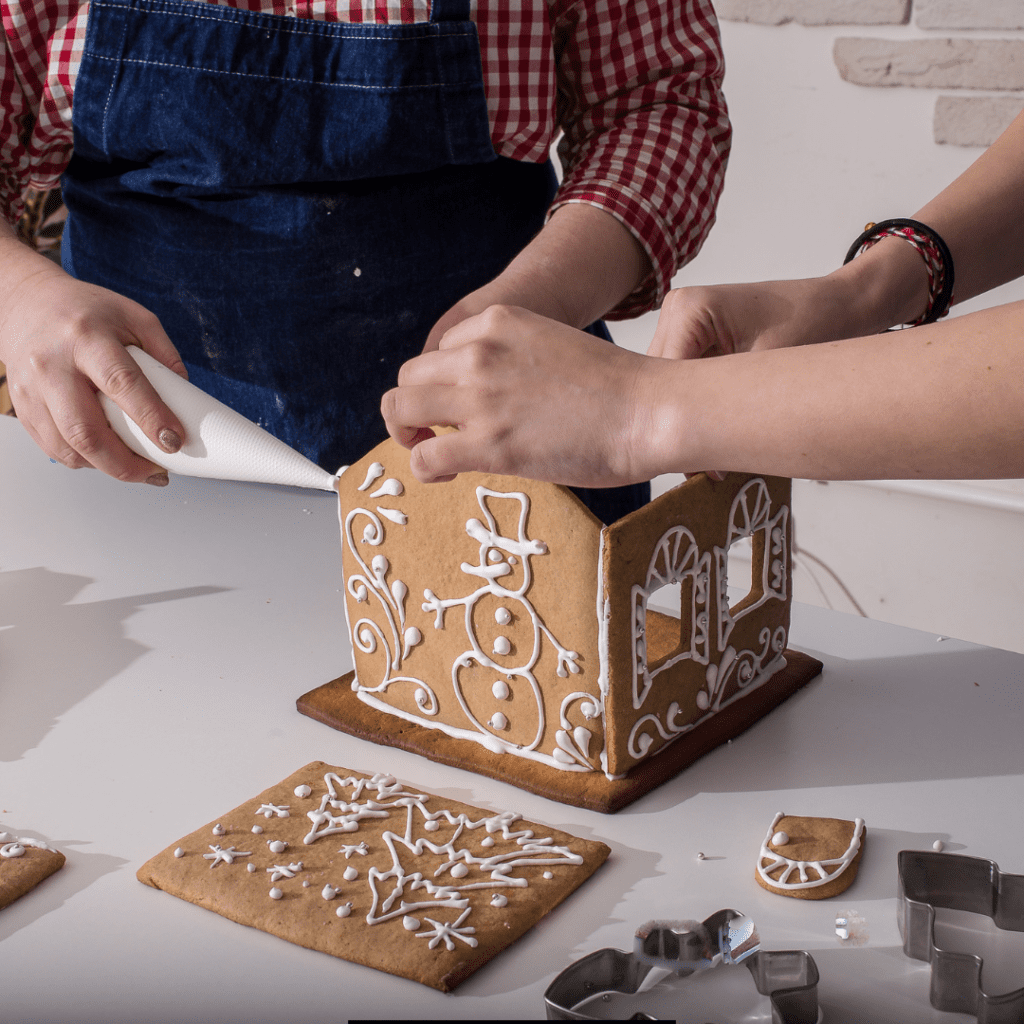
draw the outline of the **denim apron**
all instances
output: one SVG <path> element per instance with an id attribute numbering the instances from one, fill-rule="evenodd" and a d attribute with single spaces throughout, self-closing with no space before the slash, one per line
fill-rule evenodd
<path id="1" fill-rule="evenodd" d="M 360 458 L 387 435 L 378 407 L 402 363 L 419 353 L 434 322 L 459 299 L 496 277 L 540 228 L 557 185 L 552 166 L 497 158 L 491 143 L 477 35 L 466 0 L 434 0 L 430 22 L 411 25 L 348 24 L 263 14 L 192 0 L 92 0 L 73 109 L 74 153 L 61 187 L 69 214 L 61 254 L 68 273 L 132 298 L 157 315 L 188 368 L 191 381 L 331 471 Z M 606 491 L 578 492 L 604 521 L 611 522 L 648 499 L 646 484 Z M 610 337 L 600 323 L 591 332 Z"/>

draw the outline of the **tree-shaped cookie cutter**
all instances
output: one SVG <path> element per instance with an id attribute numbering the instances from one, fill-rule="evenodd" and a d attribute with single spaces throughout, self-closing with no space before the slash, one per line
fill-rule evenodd
<path id="1" fill-rule="evenodd" d="M 982 957 L 945 950 L 936 945 L 934 932 L 935 908 L 973 912 L 990 918 L 997 927 L 1009 931 L 1024 931 L 1024 876 L 1001 873 L 997 865 L 990 860 L 955 854 L 905 850 L 898 854 L 899 897 L 898 920 L 904 951 L 910 957 L 931 963 L 930 1002 L 938 1010 L 974 1014 L 980 1024 L 1019 1024 L 1024 1018 L 1024 987 L 998 995 L 986 994 L 981 985 Z"/>
<path id="2" fill-rule="evenodd" d="M 817 996 L 818 972 L 813 958 L 804 951 L 760 951 L 759 938 L 752 920 L 728 908 L 712 915 L 704 921 L 651 921 L 637 929 L 632 953 L 612 948 L 601 949 L 575 962 L 559 974 L 544 993 L 548 1020 L 600 1020 L 576 1006 L 595 996 L 615 992 L 627 995 L 637 994 L 653 969 L 663 968 L 684 976 L 724 964 L 741 964 L 749 970 L 758 992 L 769 997 L 775 1024 L 816 1024 L 820 1019 Z M 639 1011 L 630 1019 L 651 1020 L 658 1019 Z"/>

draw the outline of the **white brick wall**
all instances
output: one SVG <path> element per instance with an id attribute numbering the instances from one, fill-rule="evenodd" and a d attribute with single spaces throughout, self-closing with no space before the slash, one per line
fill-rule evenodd
<path id="1" fill-rule="evenodd" d="M 1024 106 L 1024 0 L 718 0 L 716 6 L 721 19 L 773 26 L 793 22 L 808 26 L 888 26 L 883 36 L 835 38 L 833 51 L 834 61 L 843 79 L 854 84 L 871 87 L 969 90 L 996 95 L 938 96 L 934 107 L 933 138 L 938 143 L 965 146 L 988 146 Z M 978 30 L 1002 32 L 998 37 L 979 37 Z"/>

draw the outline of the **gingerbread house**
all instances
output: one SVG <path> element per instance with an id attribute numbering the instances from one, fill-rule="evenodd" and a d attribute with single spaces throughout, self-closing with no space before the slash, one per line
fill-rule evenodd
<path id="1" fill-rule="evenodd" d="M 787 651 L 791 587 L 789 480 L 732 474 L 720 483 L 699 474 L 615 523 L 604 525 L 565 487 L 517 478 L 465 473 L 450 483 L 423 485 L 410 474 L 407 452 L 389 439 L 344 473 L 338 482 L 346 607 L 355 671 L 300 698 L 299 709 L 338 728 L 514 782 L 545 795 L 610 811 L 749 725 L 818 671 L 820 665 Z M 728 597 L 729 549 L 749 539 L 753 558 L 748 590 L 740 599 Z M 676 616 L 653 610 L 669 593 L 679 607 Z"/>

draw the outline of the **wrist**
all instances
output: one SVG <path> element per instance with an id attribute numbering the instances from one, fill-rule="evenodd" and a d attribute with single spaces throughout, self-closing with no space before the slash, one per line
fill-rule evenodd
<path id="1" fill-rule="evenodd" d="M 847 329 L 835 338 L 865 336 L 882 332 L 896 325 L 911 322 L 923 313 L 929 300 L 927 268 L 920 254 L 902 238 L 886 237 L 828 277 L 841 292 Z"/>

